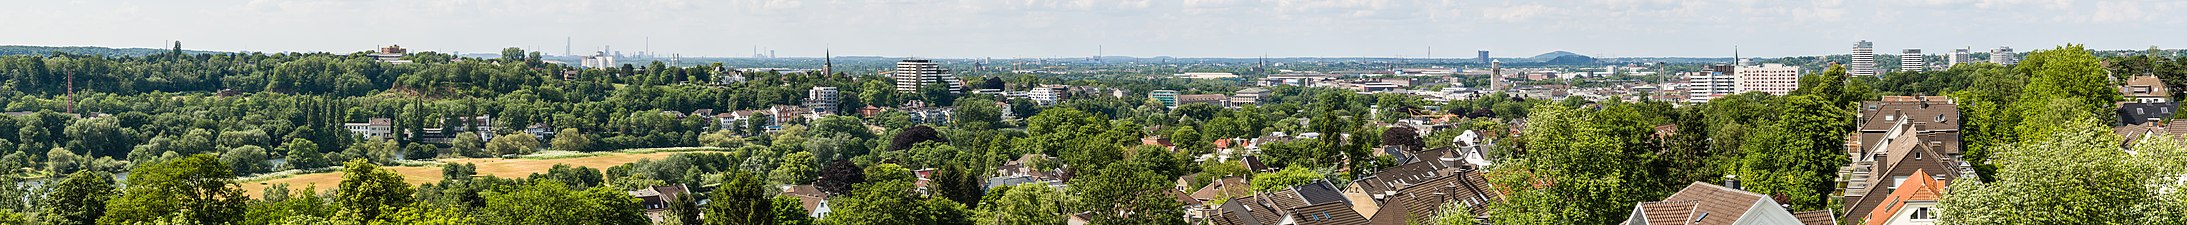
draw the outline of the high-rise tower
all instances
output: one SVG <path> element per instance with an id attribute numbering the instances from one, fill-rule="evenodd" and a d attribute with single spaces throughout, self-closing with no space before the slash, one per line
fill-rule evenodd
<path id="1" fill-rule="evenodd" d="M 949 90 L 954 93 L 963 89 L 962 84 L 955 81 L 949 70 L 941 67 L 940 65 L 929 60 L 919 59 L 906 59 L 897 63 L 891 75 L 896 81 L 896 91 L 915 94 L 922 87 L 928 85 L 948 85 Z"/>
<path id="2" fill-rule="evenodd" d="M 1903 50 L 1899 57 L 1900 57 L 1900 71 L 1915 72 L 1921 72 L 1926 70 L 1926 66 L 1925 56 L 1919 48 L 1908 48 Z"/>
<path id="3" fill-rule="evenodd" d="M 2018 61 L 2017 56 L 2013 49 L 2008 47 L 2000 46 L 2001 47 L 1994 48 L 1990 50 L 1989 62 L 2006 65 L 2016 64 Z"/>
<path id="4" fill-rule="evenodd" d="M 1877 75 L 1875 58 L 1872 43 L 1865 40 L 1863 40 L 1856 43 L 1852 51 L 1850 67 L 1849 68 L 1851 75 L 1858 76 L 1872 76 Z"/>

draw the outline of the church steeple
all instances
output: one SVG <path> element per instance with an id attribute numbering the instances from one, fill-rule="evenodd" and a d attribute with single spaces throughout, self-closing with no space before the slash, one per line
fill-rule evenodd
<path id="1" fill-rule="evenodd" d="M 824 76 L 831 76 L 835 73 L 832 72 L 832 50 L 824 49 L 824 64 L 822 70 Z"/>

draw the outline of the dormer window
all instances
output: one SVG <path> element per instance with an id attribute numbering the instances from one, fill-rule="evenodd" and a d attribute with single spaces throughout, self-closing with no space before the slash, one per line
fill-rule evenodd
<path id="1" fill-rule="evenodd" d="M 1941 114 L 1937 115 L 1934 121 L 1937 122 L 1943 122 L 1945 119 L 1945 115 Z"/>
<path id="2" fill-rule="evenodd" d="M 1886 115 L 1884 119 L 1887 121 L 1895 121 L 1895 116 L 1891 115 Z"/>

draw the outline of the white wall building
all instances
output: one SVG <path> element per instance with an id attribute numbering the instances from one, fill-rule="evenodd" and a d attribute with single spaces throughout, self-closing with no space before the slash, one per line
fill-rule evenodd
<path id="1" fill-rule="evenodd" d="M 1974 62 L 1971 51 L 1971 46 L 1970 48 L 1954 49 L 1948 57 L 1946 68 L 1954 67 L 1962 64 Z"/>
<path id="2" fill-rule="evenodd" d="M 1899 56 L 1900 58 L 1900 71 L 1911 72 L 1919 72 L 1926 71 L 1927 63 L 1926 65 L 1925 56 L 1920 49 L 1916 48 L 1903 49 Z"/>
<path id="3" fill-rule="evenodd" d="M 1027 93 L 1028 98 L 1041 106 L 1050 106 L 1059 103 L 1068 87 L 1060 85 L 1043 85 L 1034 88 Z"/>
<path id="4" fill-rule="evenodd" d="M 1849 68 L 1851 75 L 1856 76 L 1871 76 L 1878 75 L 1872 43 L 1864 40 L 1856 43 L 1851 56 L 1851 62 Z"/>
<path id="5" fill-rule="evenodd" d="M 837 87 L 814 87 L 809 90 L 805 106 L 811 109 L 815 112 L 826 113 L 831 114 L 837 112 L 840 92 Z"/>
<path id="6" fill-rule="evenodd" d="M 2001 46 L 1990 50 L 1990 55 L 1989 62 L 2005 65 L 2017 64 L 2018 60 L 2018 57 L 2012 48 Z"/>
<path id="7" fill-rule="evenodd" d="M 384 140 L 392 138 L 392 123 L 390 118 L 370 118 L 367 123 L 344 123 L 344 128 L 356 134 L 368 139 L 380 140 Z"/>
<path id="8" fill-rule="evenodd" d="M 1732 73 L 1716 71 L 1703 71 L 1699 72 L 1689 73 L 1687 77 L 1688 81 L 1687 88 L 1688 96 L 1687 100 L 1691 103 L 1704 103 L 1718 96 L 1728 95 L 1736 93 L 1736 80 Z"/>
<path id="9" fill-rule="evenodd" d="M 1763 92 L 1775 95 L 1785 95 L 1798 88 L 1798 82 L 1801 71 L 1799 67 L 1771 63 L 1754 66 L 1741 66 L 1737 68 L 1734 78 L 1738 92 Z"/>
<path id="10" fill-rule="evenodd" d="M 956 93 L 964 88 L 962 83 L 956 82 L 948 69 L 943 68 L 938 64 L 928 60 L 914 59 L 907 59 L 897 63 L 895 69 L 890 75 L 896 80 L 896 90 L 900 92 L 917 92 L 919 88 L 925 85 L 945 84 L 949 86 L 952 93 Z"/>

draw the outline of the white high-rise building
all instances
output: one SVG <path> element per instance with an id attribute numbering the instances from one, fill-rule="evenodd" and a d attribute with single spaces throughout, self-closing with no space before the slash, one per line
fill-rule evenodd
<path id="1" fill-rule="evenodd" d="M 1903 50 L 1899 57 L 1900 57 L 1900 71 L 1911 72 L 1921 72 L 1926 70 L 1926 65 L 1925 56 L 1919 48 L 1909 48 Z"/>
<path id="2" fill-rule="evenodd" d="M 1734 78 L 1737 92 L 1762 92 L 1774 95 L 1785 95 L 1798 88 L 1798 83 L 1801 71 L 1799 67 L 1789 66 L 1781 64 L 1769 63 L 1756 66 L 1740 66 L 1735 69 Z"/>
<path id="3" fill-rule="evenodd" d="M 808 92 L 808 94 L 805 106 L 815 112 L 828 113 L 835 113 L 838 105 L 840 90 L 836 87 L 812 87 Z"/>
<path id="4" fill-rule="evenodd" d="M 1968 48 L 1954 49 L 1948 57 L 1946 68 L 1955 67 L 1962 64 L 1974 62 L 1972 58 L 1971 47 Z"/>
<path id="5" fill-rule="evenodd" d="M 1863 40 L 1856 43 L 1851 56 L 1851 61 L 1849 69 L 1852 76 L 1872 76 L 1877 75 L 1875 57 L 1874 50 L 1871 42 Z"/>
<path id="6" fill-rule="evenodd" d="M 1990 55 L 1989 62 L 2004 65 L 2009 65 L 2016 64 L 2018 60 L 2017 56 L 2013 49 L 2008 47 L 2000 46 L 2001 47 L 1994 48 L 1990 50 Z"/>
<path id="7" fill-rule="evenodd" d="M 896 91 L 909 93 L 918 92 L 920 87 L 927 85 L 948 85 L 952 93 L 957 93 L 963 89 L 962 83 L 956 82 L 950 71 L 929 60 L 915 59 L 907 59 L 897 63 L 895 69 L 891 74 L 892 78 L 896 80 Z"/>
<path id="8" fill-rule="evenodd" d="M 1734 66 L 1706 66 L 1703 71 L 1687 74 L 1688 81 L 1686 87 L 1688 94 L 1687 102 L 1692 103 L 1704 103 L 1716 97 L 1733 94 L 1737 91 L 1737 83 Z"/>

